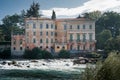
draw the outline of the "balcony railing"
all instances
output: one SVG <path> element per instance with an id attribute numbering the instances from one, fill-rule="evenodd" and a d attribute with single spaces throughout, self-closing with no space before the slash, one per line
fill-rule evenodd
<path id="1" fill-rule="evenodd" d="M 96 42 L 96 40 L 81 40 L 77 39 L 79 40 L 70 40 L 67 42 L 79 42 L 77 43 L 82 42 Z"/>

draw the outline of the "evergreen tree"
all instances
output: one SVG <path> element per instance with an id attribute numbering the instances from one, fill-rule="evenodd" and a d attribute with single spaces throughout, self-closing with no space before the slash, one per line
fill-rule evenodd
<path id="1" fill-rule="evenodd" d="M 33 3 L 30 7 L 28 11 L 27 9 L 27 13 L 26 16 L 29 17 L 39 17 L 40 16 L 39 13 L 39 8 L 40 10 L 39 6 L 40 7 L 39 3 L 37 3 L 33 2 Z"/>
<path id="2" fill-rule="evenodd" d="M 55 20 L 56 19 L 56 15 L 54 10 L 53 10 L 51 19 Z"/>
<path id="3" fill-rule="evenodd" d="M 77 18 L 77 19 L 81 18 L 80 14 Z"/>

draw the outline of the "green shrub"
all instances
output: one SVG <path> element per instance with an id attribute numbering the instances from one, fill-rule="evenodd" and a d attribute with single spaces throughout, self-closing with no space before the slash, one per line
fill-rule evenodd
<path id="1" fill-rule="evenodd" d="M 53 58 L 53 55 L 49 52 L 45 50 L 43 50 L 42 53 L 42 58 L 45 59 L 49 59 Z"/>
<path id="2" fill-rule="evenodd" d="M 120 80 L 120 75 L 119 77 L 120 73 L 120 52 L 119 54 L 115 52 L 112 52 L 105 61 L 105 62 L 97 64 L 95 65 L 97 66 L 93 67 L 88 66 L 85 70 L 85 72 L 83 72 L 82 76 L 82 80 Z"/>
<path id="3" fill-rule="evenodd" d="M 45 50 L 42 50 L 36 47 L 32 49 L 33 50 L 26 49 L 24 53 L 23 57 L 27 59 L 46 59 L 53 58 L 52 54 L 49 52 Z"/>
<path id="4" fill-rule="evenodd" d="M 70 52 L 65 50 L 61 50 L 58 55 L 60 59 L 61 58 L 70 58 Z"/>
<path id="5" fill-rule="evenodd" d="M 0 58 L 5 59 L 7 59 L 11 57 L 11 50 L 9 49 L 5 49 L 4 51 L 0 52 Z"/>

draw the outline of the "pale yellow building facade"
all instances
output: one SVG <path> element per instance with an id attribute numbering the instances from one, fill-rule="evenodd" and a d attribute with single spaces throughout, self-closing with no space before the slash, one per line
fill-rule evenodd
<path id="1" fill-rule="evenodd" d="M 25 32 L 26 47 L 28 48 L 39 47 L 42 49 L 46 49 L 49 50 L 53 49 L 56 51 L 54 52 L 58 52 L 62 49 L 69 50 L 81 50 L 94 51 L 95 49 L 95 41 L 96 43 L 95 36 L 95 21 L 93 20 L 83 18 L 75 19 L 58 19 L 54 20 L 47 18 L 27 18 L 25 22 L 26 23 Z"/>

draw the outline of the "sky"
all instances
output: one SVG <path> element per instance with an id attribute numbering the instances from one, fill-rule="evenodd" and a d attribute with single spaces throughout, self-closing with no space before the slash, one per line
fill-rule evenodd
<path id="1" fill-rule="evenodd" d="M 40 14 L 42 14 L 47 17 L 51 17 L 52 13 L 52 10 L 55 10 L 57 17 L 58 18 L 64 18 L 69 17 L 67 18 L 76 17 L 80 14 L 82 14 L 86 12 L 89 12 L 97 10 L 102 11 L 113 11 L 120 12 L 120 0 L 0 0 L 0 19 L 1 21 L 3 17 L 4 18 L 7 15 L 11 15 L 16 14 L 14 13 L 20 14 L 23 9 L 26 10 L 30 8 L 30 5 L 34 2 L 32 1 L 37 2 L 40 4 Z"/>

